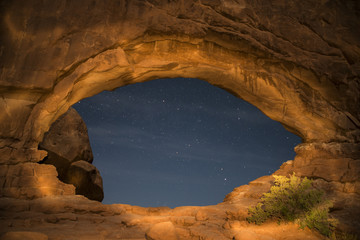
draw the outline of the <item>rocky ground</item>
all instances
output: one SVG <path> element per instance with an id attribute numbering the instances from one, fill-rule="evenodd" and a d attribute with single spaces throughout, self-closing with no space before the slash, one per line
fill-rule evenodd
<path id="1" fill-rule="evenodd" d="M 81 240 L 120 239 L 169 240 L 176 239 L 180 240 L 184 239 L 219 240 L 225 239 L 248 240 L 261 240 L 326 239 L 318 233 L 308 229 L 302 230 L 295 224 L 279 224 L 272 222 L 259 226 L 246 222 L 248 206 L 255 205 L 264 191 L 268 191 L 273 178 L 269 176 L 264 176 L 237 189 L 233 193 L 228 195 L 224 202 L 217 205 L 200 207 L 194 206 L 179 207 L 172 209 L 166 207 L 146 208 L 121 204 L 105 205 L 79 195 L 59 196 L 51 196 L 30 200 L 26 200 L 10 198 L 1 198 L 0 203 L 1 214 L 0 221 L 0 232 L 2 236 L 1 240 L 18 239 Z"/>

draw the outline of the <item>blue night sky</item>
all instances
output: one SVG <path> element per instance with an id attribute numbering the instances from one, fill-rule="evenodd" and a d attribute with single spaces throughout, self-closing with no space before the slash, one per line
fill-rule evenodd
<path id="1" fill-rule="evenodd" d="M 300 138 L 284 129 L 281 124 L 270 119 L 255 107 L 223 90 L 200 80 L 179 78 L 180 79 L 160 79 L 138 84 L 134 84 L 119 88 L 111 92 L 103 92 L 93 97 L 85 99 L 73 106 L 83 118 L 87 126 L 94 157 L 94 164 L 99 170 L 103 178 L 105 196 L 103 203 L 122 203 L 147 207 L 166 206 L 173 207 L 187 205 L 212 205 L 222 202 L 225 196 L 235 188 L 259 177 L 273 173 L 284 162 L 294 158 L 295 154 L 292 148 L 301 142 Z"/>

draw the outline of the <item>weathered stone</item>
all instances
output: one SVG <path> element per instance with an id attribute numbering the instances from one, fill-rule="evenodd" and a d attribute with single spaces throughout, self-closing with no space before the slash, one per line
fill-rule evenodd
<path id="1" fill-rule="evenodd" d="M 276 0 L 270 1 L 168 1 L 164 0 L 150 1 L 104 1 L 96 0 L 62 1 L 15 0 L 0 2 L 0 70 L 0 165 L 9 165 L 6 170 L 1 170 L 2 176 L 1 196 L 30 199 L 50 195 L 73 194 L 71 186 L 56 180 L 56 176 L 50 168 L 37 171 L 38 167 L 34 165 L 23 165 L 41 161 L 45 156 L 45 151 L 37 149 L 52 124 L 75 103 L 102 91 L 158 78 L 172 78 L 176 77 L 199 78 L 229 91 L 257 107 L 269 117 L 283 124 L 285 128 L 301 137 L 305 143 L 295 148 L 297 155 L 293 162 L 284 166 L 279 172 L 284 175 L 294 172 L 298 175 L 324 179 L 332 184 L 322 184 L 332 192 L 333 197 L 346 203 L 337 213 L 341 221 L 340 226 L 345 225 L 354 230 L 359 229 L 359 215 L 353 214 L 357 208 L 359 174 L 357 162 L 360 158 L 360 93 L 360 42 L 358 4 L 353 1 Z M 216 207 L 218 215 L 210 213 L 202 226 L 192 226 L 188 233 L 193 239 L 225 239 L 233 237 L 220 227 L 228 214 L 223 208 L 232 204 L 253 204 L 262 192 L 256 188 L 269 186 L 254 184 L 239 188 L 227 197 L 227 202 Z M 71 236 L 78 239 L 115 239 L 110 230 L 96 229 L 84 223 L 79 231 L 84 235 Z M 193 218 L 200 209 L 196 207 L 176 208 L 170 213 L 171 217 L 187 214 Z M 82 209 L 70 208 L 86 214 L 90 208 L 95 213 L 112 214 L 102 207 L 90 207 L 93 202 Z M 127 236 L 142 238 L 147 226 L 140 227 L 134 232 L 128 229 Z M 142 220 L 133 215 L 127 217 L 138 227 Z M 7 225 L 27 227 L 15 218 Z M 52 237 L 63 236 L 65 232 L 58 230 Z M 68 152 L 69 165 L 76 158 Z M 217 224 L 206 225 L 210 220 Z M 148 214 L 148 210 L 136 209 Z M 88 160 L 83 155 L 79 160 Z M 116 226 L 123 224 L 121 219 Z M 296 239 L 290 236 L 283 239 Z M 234 206 L 230 210 L 235 213 Z"/>
<path id="2" fill-rule="evenodd" d="M 10 198 L 1 198 L 0 203 L 0 211 L 5 212 L 7 211 L 12 212 L 20 212 L 29 211 L 30 209 L 30 203 L 31 202 L 18 199 Z"/>
<path id="3" fill-rule="evenodd" d="M 349 161 L 349 168 L 347 172 L 345 173 L 341 179 L 342 182 L 348 182 L 359 181 L 360 179 L 360 160 L 352 160 L 354 161 Z"/>
<path id="4" fill-rule="evenodd" d="M 347 193 L 355 193 L 360 194 L 360 182 L 354 182 L 350 183 L 345 183 L 344 186 L 344 192 Z"/>
<path id="5" fill-rule="evenodd" d="M 319 177 L 324 179 L 328 181 L 340 181 L 341 179 L 345 174 L 348 170 L 349 166 L 348 168 L 349 160 L 347 159 L 328 159 L 324 161 L 324 159 L 314 159 L 311 164 L 311 165 L 316 167 L 313 172 L 313 177 Z"/>
<path id="6" fill-rule="evenodd" d="M 4 93 L 0 103 L 1 108 L 6 110 L 2 117 L 1 135 L 4 140 L 3 146 L 13 146 L 13 153 L 23 151 L 24 144 L 28 149 L 36 147 L 53 121 L 67 111 L 70 106 L 81 99 L 103 91 L 135 82 L 140 82 L 159 77 L 197 77 L 224 88 L 252 103 L 273 119 L 281 122 L 290 130 L 298 134 L 307 142 L 355 142 L 359 140 L 358 90 L 359 80 L 359 58 L 357 53 L 359 38 L 356 8 L 343 3 L 335 8 L 332 4 L 310 1 L 281 2 L 262 4 L 250 1 L 235 3 L 224 2 L 218 5 L 205 5 L 195 1 L 150 2 L 133 1 L 129 4 L 94 2 L 83 0 L 80 7 L 75 3 L 64 4 L 59 1 L 34 5 L 31 1 L 25 6 L 20 0 L 2 3 L 2 10 L 7 17 L 1 26 L 1 75 L 0 84 Z M 48 12 L 48 8 L 57 9 L 58 15 L 50 20 L 39 13 Z M 90 13 L 85 10 L 92 8 L 96 4 L 96 11 Z M 109 12 L 113 13 L 106 20 L 102 15 Z M 19 14 L 25 7 L 27 14 Z M 25 25 L 20 22 L 29 22 L 31 26 Z M 344 29 L 341 33 L 334 29 Z M 17 44 L 19 40 L 25 44 Z"/>
<path id="7" fill-rule="evenodd" d="M 3 177 L 7 175 L 8 169 L 8 165 L 0 165 L 0 177 Z"/>
<path id="8" fill-rule="evenodd" d="M 342 192 L 344 191 L 344 184 L 336 181 L 333 181 L 329 182 L 322 179 L 317 179 L 313 180 L 313 186 L 324 191 L 328 193 L 334 193 L 335 191 Z"/>
<path id="9" fill-rule="evenodd" d="M 6 232 L 0 239 L 3 240 L 48 240 L 48 236 L 42 233 L 36 232 Z"/>
<path id="10" fill-rule="evenodd" d="M 61 182 L 57 177 L 57 173 L 55 167 L 51 165 L 44 165 L 36 163 L 22 163 L 15 165 L 9 165 L 5 177 L 5 183 L 2 187 L 0 192 L 0 196 L 16 198 L 31 198 L 29 199 L 51 195 L 65 195 L 74 194 L 75 190 L 74 186 Z"/>
<path id="11" fill-rule="evenodd" d="M 257 239 L 255 240 L 260 240 L 259 235 L 254 232 L 250 230 L 243 230 L 239 231 L 234 237 L 234 240 L 252 240 Z"/>
<path id="12" fill-rule="evenodd" d="M 205 211 L 201 209 L 201 210 L 198 211 L 195 216 L 196 221 L 205 221 L 209 219 L 209 217 L 206 211 Z"/>
<path id="13" fill-rule="evenodd" d="M 190 206 L 184 206 L 182 207 L 177 207 L 173 209 L 171 213 L 173 217 L 174 216 L 185 216 L 183 215 L 191 216 L 195 216 L 199 209 L 198 207 Z"/>
<path id="14" fill-rule="evenodd" d="M 195 215 L 195 219 L 198 221 L 205 221 L 216 216 L 216 217 L 225 219 L 226 217 L 226 212 L 223 211 L 223 209 L 212 206 L 207 206 L 203 207 L 199 207 Z"/>
<path id="15" fill-rule="evenodd" d="M 240 220 L 245 221 L 246 219 L 249 215 L 248 210 L 248 206 L 256 205 L 256 202 L 253 202 L 253 204 L 249 204 L 249 203 L 243 205 L 241 204 L 234 204 L 234 208 L 233 210 L 229 210 L 226 212 L 227 216 L 226 218 L 229 220 Z"/>
<path id="16" fill-rule="evenodd" d="M 92 200 L 102 201 L 104 196 L 103 189 L 102 179 L 99 172 L 94 165 L 82 160 L 75 162 L 71 164 L 68 170 L 67 175 L 65 182 L 73 184 L 76 188 L 76 193 L 83 195 L 87 197 Z"/>
<path id="17" fill-rule="evenodd" d="M 170 222 L 161 222 L 163 223 L 158 223 L 153 226 L 145 235 L 147 240 L 178 240 L 178 238 L 176 234 L 174 225 Z"/>
<path id="18" fill-rule="evenodd" d="M 96 201 L 92 201 L 80 195 L 72 196 L 49 196 L 32 200 L 25 200 L 4 198 L 0 198 L 0 210 L 1 214 L 0 223 L 0 236 L 4 233 L 11 231 L 28 231 L 45 233 L 51 239 L 88 239 L 92 240 L 103 239 L 109 240 L 124 239 L 145 239 L 145 234 L 156 239 L 171 239 L 174 235 L 180 240 L 194 240 L 198 239 L 221 240 L 231 239 L 244 229 L 254 232 L 259 239 L 292 239 L 312 239 L 320 239 L 315 232 L 301 230 L 297 225 L 268 223 L 260 227 L 249 223 L 244 219 L 230 221 L 227 217 L 229 212 L 234 212 L 240 209 L 246 209 L 246 205 L 220 204 L 209 207 L 201 207 L 208 210 L 208 220 L 199 222 L 195 220 L 194 214 L 190 209 L 199 210 L 199 207 L 182 207 L 182 211 L 171 209 L 161 212 L 162 215 L 151 215 L 152 208 L 134 213 L 129 205 L 116 204 L 110 205 L 105 205 Z"/>
<path id="19" fill-rule="evenodd" d="M 43 141 L 39 144 L 39 148 L 48 151 L 48 156 L 42 162 L 46 164 L 51 164 L 55 166 L 59 174 L 59 179 L 66 179 L 67 171 L 71 164 L 76 161 L 83 160 L 91 163 L 93 160 L 93 156 L 89 140 L 85 123 L 75 109 L 71 108 L 64 114 L 60 117 L 52 124 L 50 129 L 44 136 Z"/>
<path id="20" fill-rule="evenodd" d="M 91 163 L 93 160 L 93 156 L 89 140 L 85 123 L 75 109 L 71 108 L 68 111 L 53 123 L 50 129 L 45 135 L 43 141 L 39 144 L 39 148 L 46 150 L 49 155 L 40 163 L 54 165 L 59 175 L 60 180 L 66 183 L 73 184 L 76 188 L 76 193 L 89 197 L 89 199 L 102 201 L 103 197 L 102 183 L 102 179 L 98 170 Z"/>
<path id="21" fill-rule="evenodd" d="M 234 189 L 231 193 L 227 194 L 224 200 L 224 202 L 230 202 L 235 203 L 242 200 L 244 198 L 260 199 L 262 195 L 270 190 L 271 185 L 272 185 L 274 180 L 273 176 L 264 176 L 250 182 L 249 185 L 244 185 Z"/>
<path id="22" fill-rule="evenodd" d="M 225 236 L 221 230 L 220 229 L 212 228 L 207 227 L 206 224 L 202 225 L 195 226 L 192 228 L 190 230 L 191 235 L 194 236 L 194 239 L 216 240 L 227 240 L 230 238 L 226 236 Z"/>
<path id="23" fill-rule="evenodd" d="M 195 217 L 185 216 L 187 217 L 172 217 L 171 220 L 175 225 L 187 226 L 191 226 L 195 224 L 197 220 L 197 219 L 193 218 Z"/>

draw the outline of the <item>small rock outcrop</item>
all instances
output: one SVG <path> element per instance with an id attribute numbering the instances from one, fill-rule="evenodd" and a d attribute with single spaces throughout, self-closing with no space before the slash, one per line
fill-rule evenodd
<path id="1" fill-rule="evenodd" d="M 12 165 L 2 165 L 0 168 L 0 184 L 3 188 L 0 188 L 0 197 L 6 197 L 24 199 L 31 199 L 54 195 L 75 195 L 75 188 L 73 185 L 62 182 L 57 178 L 58 174 L 55 167 L 53 165 L 33 163 L 29 162 L 27 163 Z"/>
<path id="2" fill-rule="evenodd" d="M 70 108 L 67 112 L 55 121 L 52 125 L 49 131 L 45 133 L 43 141 L 39 144 L 39 148 L 48 152 L 48 156 L 40 163 L 55 165 L 59 179 L 65 183 L 72 184 L 76 187 L 76 194 L 80 194 L 85 196 L 92 200 L 102 201 L 104 196 L 103 191 L 102 179 L 99 172 L 95 166 L 91 164 L 93 160 L 93 155 L 90 144 L 86 125 L 81 117 L 74 108 Z"/>
<path id="3" fill-rule="evenodd" d="M 51 126 L 48 132 L 44 136 L 43 141 L 39 145 L 39 149 L 47 150 L 48 156 L 42 162 L 46 164 L 51 164 L 55 166 L 59 174 L 59 179 L 64 179 L 67 174 L 67 170 L 73 162 L 81 160 L 92 163 L 93 159 L 93 155 L 90 144 L 86 125 L 81 117 L 74 108 L 70 108 L 67 112 L 57 119 Z"/>
<path id="4" fill-rule="evenodd" d="M 95 166 L 85 161 L 81 160 L 72 163 L 69 168 L 67 172 L 67 176 L 64 182 L 73 184 L 76 188 L 76 194 L 83 195 L 92 200 L 102 201 L 104 197 L 102 179 L 99 172 Z"/>
<path id="5" fill-rule="evenodd" d="M 153 227 L 151 227 L 149 231 L 145 234 L 146 240 L 178 240 L 177 234 L 176 233 L 174 224 L 172 222 L 168 221 L 169 222 L 163 222 L 155 224 Z"/>

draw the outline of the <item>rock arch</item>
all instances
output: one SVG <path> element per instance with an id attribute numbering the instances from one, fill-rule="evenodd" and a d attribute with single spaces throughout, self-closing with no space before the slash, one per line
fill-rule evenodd
<path id="1" fill-rule="evenodd" d="M 289 130 L 303 138 L 304 144 L 297 147 L 297 157 L 293 163 L 283 166 L 281 173 L 295 171 L 303 175 L 324 179 L 327 186 L 342 193 L 360 194 L 359 174 L 360 98 L 359 90 L 360 62 L 359 5 L 354 1 L 339 2 L 333 1 L 306 1 L 302 0 L 289 2 L 277 0 L 263 2 L 222 0 L 218 1 L 167 1 L 163 0 L 105 1 L 32 1 L 1 1 L 0 54 L 1 64 L 0 87 L 1 96 L 0 103 L 0 159 L 3 183 L 1 196 L 32 198 L 50 194 L 73 194 L 72 186 L 62 185 L 54 180 L 49 186 L 44 187 L 39 179 L 48 176 L 52 180 L 55 172 L 47 172 L 33 162 L 39 162 L 47 153 L 36 148 L 51 124 L 73 104 L 81 99 L 128 84 L 159 78 L 185 77 L 202 79 L 227 90 L 256 106 L 269 117 L 280 122 Z M 21 181 L 26 174 L 33 177 L 26 184 Z"/>

